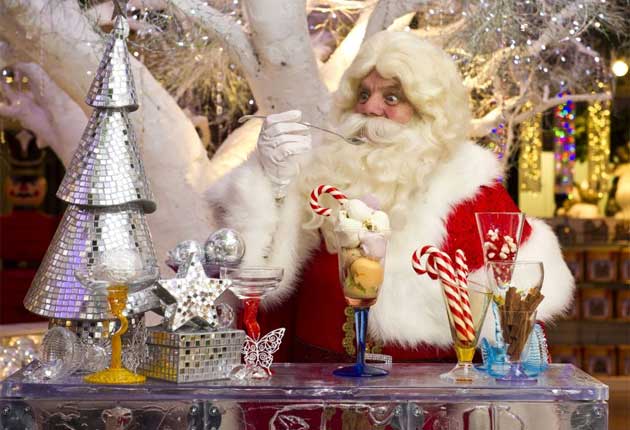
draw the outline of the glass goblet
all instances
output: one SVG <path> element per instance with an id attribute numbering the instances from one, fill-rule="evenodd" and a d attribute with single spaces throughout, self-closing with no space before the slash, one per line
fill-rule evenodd
<path id="1" fill-rule="evenodd" d="M 492 294 L 491 290 L 482 285 L 469 280 L 467 289 L 470 308 L 470 315 L 472 322 L 474 333 L 463 332 L 459 330 L 456 321 L 457 315 L 454 314 L 455 309 L 448 305 L 446 307 L 453 342 L 457 357 L 457 364 L 453 369 L 446 373 L 440 375 L 441 379 L 453 383 L 471 383 L 482 380 L 487 379 L 486 375 L 475 368 L 472 362 L 479 338 L 485 319 Z M 448 303 L 448 299 L 446 294 L 444 285 L 442 283 L 442 290 L 445 302 Z"/>
<path id="2" fill-rule="evenodd" d="M 283 277 L 284 269 L 276 267 L 220 267 L 220 279 L 230 279 L 232 282 L 230 289 L 244 303 L 243 321 L 247 334 L 254 342 L 259 342 L 261 333 L 260 326 L 257 320 L 257 315 L 260 302 L 262 298 L 276 289 Z M 234 372 L 234 376 L 239 379 L 262 379 L 270 377 L 270 371 L 257 363 L 247 363 L 244 368 L 239 368 Z"/>
<path id="3" fill-rule="evenodd" d="M 521 241 L 524 222 L 524 214 L 520 212 L 476 212 L 475 217 L 485 265 L 491 261 L 515 261 L 517 256 Z M 494 332 L 497 345 L 493 346 L 487 343 L 485 347 L 492 348 L 493 363 L 487 364 L 478 368 L 491 371 L 490 367 L 502 368 L 505 363 L 505 346 L 502 339 L 496 303 L 492 302 L 491 307 L 495 322 Z M 507 272 L 500 274 L 508 283 L 511 276 L 510 267 L 503 267 Z"/>
<path id="4" fill-rule="evenodd" d="M 539 261 L 518 261 L 514 262 L 487 262 L 487 276 L 493 292 L 493 301 L 496 308 L 500 331 L 506 350 L 507 369 L 501 375 L 496 378 L 497 382 L 527 384 L 534 383 L 538 380 L 525 372 L 522 360 L 523 350 L 534 327 L 537 308 L 544 297 L 540 292 L 544 278 L 544 272 L 543 263 Z M 509 280 L 504 274 L 510 273 Z"/>
<path id="5" fill-rule="evenodd" d="M 369 309 L 372 305 L 376 303 L 379 291 L 384 279 L 386 250 L 390 232 L 373 232 L 362 230 L 339 230 L 334 232 L 337 243 L 339 276 L 347 304 L 353 308 L 354 314 L 356 341 L 356 362 L 353 366 L 340 367 L 333 372 L 336 376 L 358 377 L 385 376 L 389 371 L 376 367 L 367 365 L 365 359 L 366 339 Z"/>
<path id="6" fill-rule="evenodd" d="M 122 341 L 121 336 L 128 330 L 128 320 L 124 313 L 129 292 L 137 292 L 152 285 L 159 276 L 159 269 L 155 266 L 147 265 L 138 252 L 131 250 L 111 250 L 98 257 L 96 264 L 88 270 L 75 272 L 75 276 L 83 285 L 99 294 L 106 294 L 111 313 L 120 321 L 120 327 L 111 337 L 111 359 L 109 367 L 104 370 L 90 374 L 84 377 L 85 382 L 99 384 L 131 384 L 142 383 L 146 381 L 146 377 L 135 373 L 125 368 L 122 362 Z"/>
<path id="7" fill-rule="evenodd" d="M 520 245 L 524 222 L 524 214 L 520 212 L 476 212 L 475 216 L 478 232 L 483 250 L 484 262 L 493 261 L 515 261 L 518 251 Z"/>

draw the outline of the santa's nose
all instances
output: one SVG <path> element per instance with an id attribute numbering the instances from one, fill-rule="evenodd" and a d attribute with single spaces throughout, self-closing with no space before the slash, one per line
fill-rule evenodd
<path id="1" fill-rule="evenodd" d="M 377 97 L 373 95 L 373 96 L 369 98 L 366 102 L 361 105 L 360 109 L 360 113 L 370 116 L 385 116 L 385 106 L 384 102 Z"/>

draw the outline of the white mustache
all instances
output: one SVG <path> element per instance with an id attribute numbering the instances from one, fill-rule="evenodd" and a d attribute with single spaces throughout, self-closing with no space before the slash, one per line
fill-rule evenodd
<path id="1" fill-rule="evenodd" d="M 407 128 L 405 124 L 400 124 L 386 118 L 378 117 L 369 117 L 362 114 L 354 113 L 349 113 L 341 119 L 340 129 L 341 133 L 347 136 L 353 136 L 362 137 L 375 144 L 388 145 L 396 143 L 397 139 Z"/>

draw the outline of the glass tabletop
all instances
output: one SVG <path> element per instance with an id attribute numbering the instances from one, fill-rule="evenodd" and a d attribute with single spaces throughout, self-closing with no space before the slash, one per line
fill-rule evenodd
<path id="1" fill-rule="evenodd" d="M 391 372 L 388 376 L 376 379 L 360 378 L 344 378 L 333 376 L 331 372 L 338 365 L 332 364 L 296 364 L 281 363 L 272 365 L 273 377 L 262 381 L 246 381 L 224 380 L 179 384 L 150 379 L 145 384 L 112 386 L 85 384 L 80 376 L 73 376 L 61 382 L 45 383 L 31 383 L 23 381 L 20 371 L 2 382 L 0 386 L 0 399 L 79 399 L 87 401 L 118 399 L 154 400 L 177 399 L 197 399 L 247 401 L 293 401 L 314 399 L 325 400 L 345 400 L 354 402 L 371 401 L 436 401 L 461 402 L 478 401 L 543 401 L 550 402 L 573 401 L 608 401 L 608 387 L 576 367 L 568 364 L 552 364 L 546 372 L 539 376 L 537 384 L 529 386 L 496 385 L 492 379 L 486 382 L 469 385 L 455 385 L 442 381 L 438 376 L 451 368 L 452 364 L 410 364 L 396 363 L 386 368 Z"/>

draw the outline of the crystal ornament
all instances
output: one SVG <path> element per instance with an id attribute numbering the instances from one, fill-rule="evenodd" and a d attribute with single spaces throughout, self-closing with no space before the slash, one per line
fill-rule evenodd
<path id="1" fill-rule="evenodd" d="M 191 240 L 187 240 L 179 243 L 172 249 L 167 252 L 167 258 L 165 262 L 171 268 L 176 271 L 179 266 L 183 265 L 191 254 L 202 254 L 203 252 L 201 245 L 197 241 Z"/>
<path id="2" fill-rule="evenodd" d="M 129 343 L 123 351 L 123 365 L 133 372 L 136 372 L 140 365 L 145 362 L 148 356 L 148 348 L 147 344 L 148 340 L 148 332 L 143 319 L 138 326 L 137 326 Z"/>
<path id="3" fill-rule="evenodd" d="M 211 234 L 208 238 L 204 245 L 206 260 L 209 264 L 232 266 L 239 264 L 243 257 L 246 249 L 245 242 L 240 233 L 235 230 L 228 228 L 222 228 Z"/>

